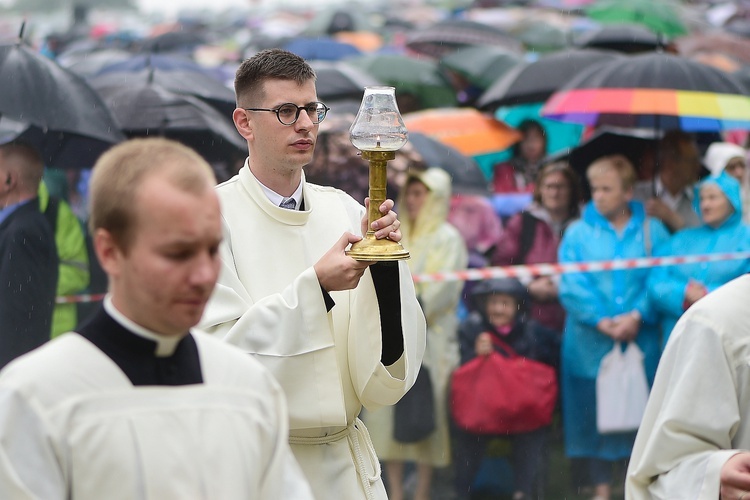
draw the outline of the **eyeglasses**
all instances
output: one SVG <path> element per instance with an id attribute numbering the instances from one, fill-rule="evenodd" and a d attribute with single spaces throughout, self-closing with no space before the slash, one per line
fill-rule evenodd
<path id="1" fill-rule="evenodd" d="M 242 108 L 248 111 L 267 111 L 276 113 L 279 122 L 285 125 L 292 125 L 298 120 L 300 111 L 304 110 L 308 115 L 313 124 L 318 124 L 324 120 L 330 108 L 321 102 L 312 102 L 302 106 L 298 106 L 292 103 L 286 103 L 282 104 L 276 108 Z"/>

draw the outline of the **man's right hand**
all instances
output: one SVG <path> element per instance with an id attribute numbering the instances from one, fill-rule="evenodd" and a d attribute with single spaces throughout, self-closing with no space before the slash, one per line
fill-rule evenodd
<path id="1" fill-rule="evenodd" d="M 721 468 L 720 475 L 720 496 L 721 500 L 736 500 L 740 498 L 744 500 L 750 500 L 750 468 L 750 453 L 746 452 L 740 452 L 728 459 Z"/>
<path id="2" fill-rule="evenodd" d="M 329 251 L 321 257 L 319 261 L 314 265 L 314 269 L 318 278 L 320 285 L 328 292 L 355 289 L 366 268 L 374 262 L 368 261 L 359 261 L 347 256 L 345 251 L 349 244 L 354 243 L 361 240 L 362 238 L 351 233 L 345 232 Z"/>
<path id="3" fill-rule="evenodd" d="M 673 232 L 681 229 L 685 226 L 685 222 L 679 214 L 671 209 L 660 199 L 655 197 L 648 200 L 645 204 L 645 208 L 647 215 L 654 217 L 662 221 Z"/>

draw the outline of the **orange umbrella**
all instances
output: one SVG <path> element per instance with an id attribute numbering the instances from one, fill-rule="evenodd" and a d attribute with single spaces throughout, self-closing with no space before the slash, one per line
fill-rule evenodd
<path id="1" fill-rule="evenodd" d="M 502 122 L 484 114 L 473 108 L 438 108 L 404 114 L 403 118 L 406 126 L 409 131 L 421 132 L 457 149 L 462 153 L 471 156 L 475 156 L 504 150 L 520 140 L 522 136 L 518 131 Z"/>
<path id="2" fill-rule="evenodd" d="M 383 44 L 383 38 L 377 33 L 366 31 L 345 31 L 336 33 L 333 36 L 336 40 L 353 45 L 363 52 L 372 52 L 378 50 Z"/>

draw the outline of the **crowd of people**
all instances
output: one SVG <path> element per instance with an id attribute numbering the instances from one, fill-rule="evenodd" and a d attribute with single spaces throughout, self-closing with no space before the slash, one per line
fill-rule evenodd
<path id="1" fill-rule="evenodd" d="M 454 498 L 469 500 L 478 492 L 477 476 L 492 441 L 507 441 L 512 472 L 508 487 L 513 500 L 546 497 L 552 421 L 522 432 L 495 434 L 463 428 L 452 413 L 451 376 L 469 363 L 508 352 L 552 368 L 566 456 L 581 476 L 576 483 L 597 500 L 610 500 L 615 485 L 626 483 L 628 498 L 743 498 L 750 489 L 746 426 L 741 407 L 747 400 L 745 327 L 732 308 L 742 308 L 750 259 L 728 259 L 669 266 L 469 281 L 417 281 L 413 277 L 488 267 L 750 252 L 748 154 L 742 146 L 718 140 L 704 145 L 683 131 L 669 131 L 635 164 L 625 151 L 605 153 L 588 164 L 582 177 L 565 159 L 547 157 L 548 132 L 540 121 L 524 120 L 512 159 L 495 164 L 487 195 L 454 191 L 449 173 L 433 164 L 407 170 L 395 196 L 377 207 L 380 218 L 368 221 L 369 202 L 338 188 L 307 181 L 305 167 L 313 162 L 319 127 L 330 111 L 317 95 L 314 69 L 302 58 L 283 49 L 267 49 L 245 60 L 236 71 L 234 125 L 247 145 L 247 158 L 235 176 L 219 184 L 209 164 L 192 150 L 165 139 L 130 140 L 113 148 L 96 162 L 88 190 L 88 230 L 78 225 L 71 207 L 47 191 L 40 154 L 24 142 L 0 144 L 0 397 L 8 402 L 0 413 L 0 498 L 102 498 L 118 491 L 124 498 L 287 498 L 406 499 L 409 464 L 415 464 L 415 500 L 430 500 L 436 470 L 451 470 Z M 642 353 L 642 370 L 653 393 L 641 426 L 615 432 L 599 431 L 597 404 L 600 367 L 611 351 L 633 344 Z M 409 261 L 371 262 L 352 259 L 345 251 L 368 231 L 400 243 L 411 253 Z M 408 411 L 432 413 L 428 435 L 405 441 L 395 430 L 402 398 L 419 387 L 433 404 Z M 109 279 L 106 297 L 88 316 L 54 297 L 84 291 L 97 268 Z M 492 204 L 492 194 L 530 194 L 529 204 L 499 213 Z M 690 408 L 693 390 L 712 410 L 696 417 Z M 701 369 L 709 364 L 717 369 L 704 379 Z"/>

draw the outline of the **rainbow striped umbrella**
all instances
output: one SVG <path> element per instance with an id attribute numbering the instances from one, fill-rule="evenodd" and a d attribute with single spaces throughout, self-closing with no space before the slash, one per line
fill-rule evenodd
<path id="1" fill-rule="evenodd" d="M 735 129 L 750 129 L 750 98 L 744 85 L 732 76 L 720 70 L 686 58 L 664 53 L 648 53 L 593 65 L 585 69 L 549 98 L 541 112 L 544 117 L 596 127 L 604 125 L 634 128 L 679 129 L 690 132 Z"/>

